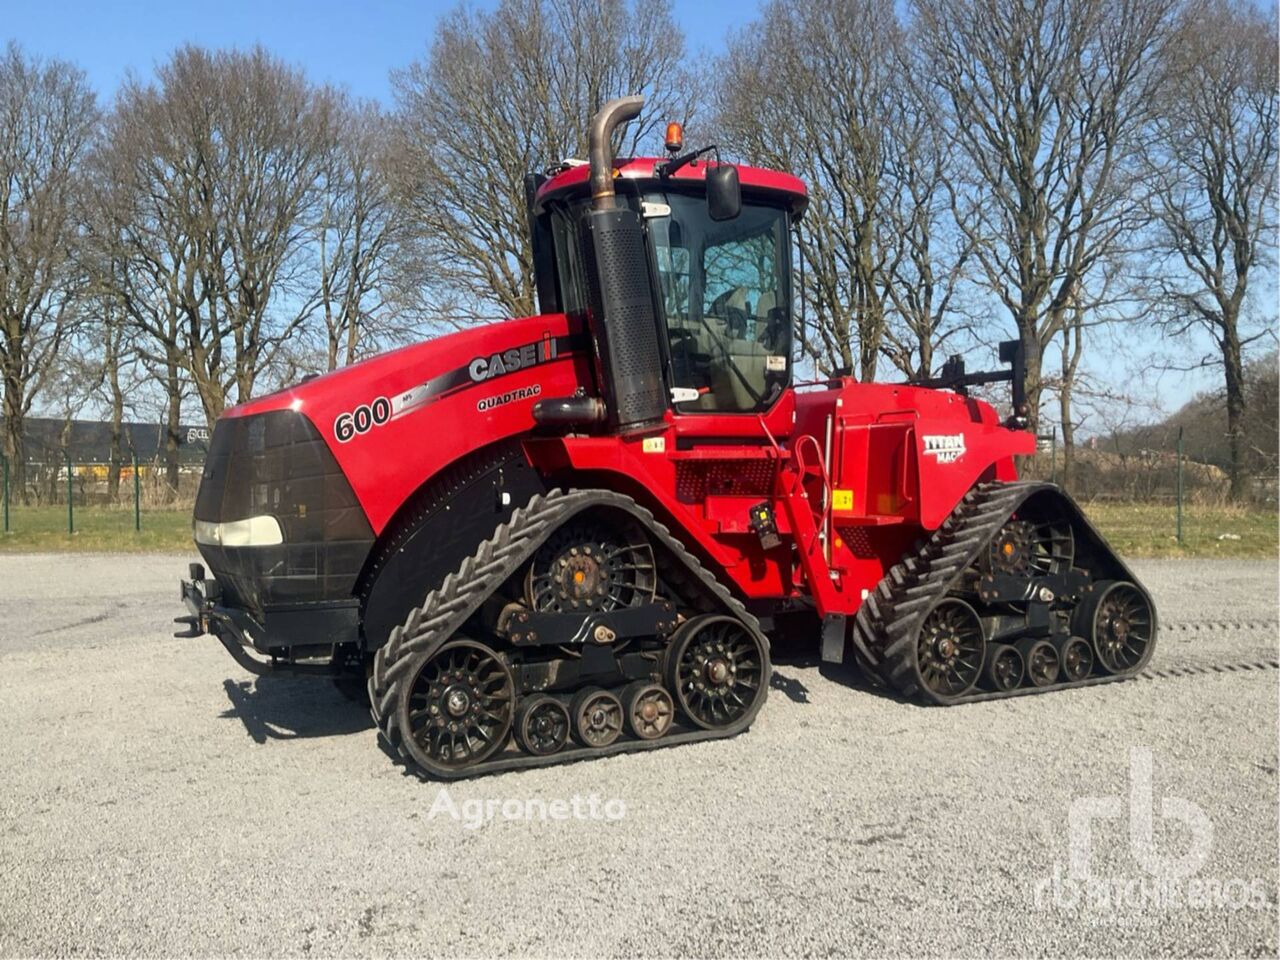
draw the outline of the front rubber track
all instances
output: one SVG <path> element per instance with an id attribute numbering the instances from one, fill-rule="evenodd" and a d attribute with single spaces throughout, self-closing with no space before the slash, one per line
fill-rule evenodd
<path id="1" fill-rule="evenodd" d="M 652 514 L 627 496 L 604 490 L 553 491 L 534 497 L 505 523 L 415 608 L 376 653 L 368 682 L 371 712 L 381 734 L 402 761 L 413 770 L 434 779 L 454 780 L 517 769 L 540 767 L 577 760 L 734 736 L 749 727 L 766 698 L 771 672 L 767 642 L 755 617 L 684 548 Z M 501 587 L 555 530 L 585 510 L 601 507 L 626 512 L 640 523 L 677 568 L 662 577 L 689 603 L 704 611 L 710 606 L 736 618 L 758 637 L 764 656 L 761 682 L 762 692 L 750 711 L 732 725 L 717 730 L 672 732 L 657 740 L 620 740 L 605 748 L 569 748 L 549 756 L 499 754 L 496 758 L 457 770 L 422 761 L 406 732 L 404 701 L 418 666 L 457 633 L 488 596 Z"/>

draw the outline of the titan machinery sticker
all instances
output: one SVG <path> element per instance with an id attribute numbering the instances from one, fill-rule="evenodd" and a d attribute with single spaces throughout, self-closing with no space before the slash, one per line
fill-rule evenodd
<path id="1" fill-rule="evenodd" d="M 955 463 L 966 451 L 964 434 L 954 434 L 952 435 L 924 435 L 922 439 L 924 444 L 923 455 L 935 457 L 937 462 L 941 464 Z"/>

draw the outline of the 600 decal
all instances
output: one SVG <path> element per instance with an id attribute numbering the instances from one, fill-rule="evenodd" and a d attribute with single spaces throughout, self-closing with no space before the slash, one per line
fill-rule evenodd
<path id="1" fill-rule="evenodd" d="M 354 411 L 341 413 L 334 421 L 334 435 L 340 443 L 348 442 L 356 436 L 364 434 L 374 427 L 383 425 L 391 419 L 392 409 L 390 401 L 384 397 L 378 397 L 370 404 L 358 406 Z"/>

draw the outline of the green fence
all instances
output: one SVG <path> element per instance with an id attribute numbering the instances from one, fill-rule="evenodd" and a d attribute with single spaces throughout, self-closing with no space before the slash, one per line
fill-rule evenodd
<path id="1" fill-rule="evenodd" d="M 28 461 L 20 473 L 9 460 L 0 454 L 0 533 L 9 547 L 35 544 L 57 537 L 91 540 L 94 548 L 166 545 L 179 545 L 189 540 L 192 504 L 200 470 L 199 464 L 182 464 L 177 483 L 171 483 L 168 472 L 162 464 L 146 463 L 133 458 L 115 466 L 100 462 L 78 462 L 65 453 L 60 460 Z"/>

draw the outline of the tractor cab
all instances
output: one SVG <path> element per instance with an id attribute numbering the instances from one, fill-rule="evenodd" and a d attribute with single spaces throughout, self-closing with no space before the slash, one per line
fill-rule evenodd
<path id="1" fill-rule="evenodd" d="M 531 175 L 527 184 L 540 309 L 545 313 L 558 312 L 585 319 L 596 343 L 606 407 L 596 413 L 622 430 L 651 426 L 669 407 L 679 414 L 761 413 L 774 406 L 790 382 L 794 310 L 791 268 L 791 228 L 807 203 L 804 184 L 789 174 L 706 161 L 704 150 L 664 159 L 638 158 L 610 162 L 606 179 L 598 184 L 588 164 L 565 165 L 548 175 Z M 680 150 L 680 139 L 669 130 L 668 149 Z"/>

